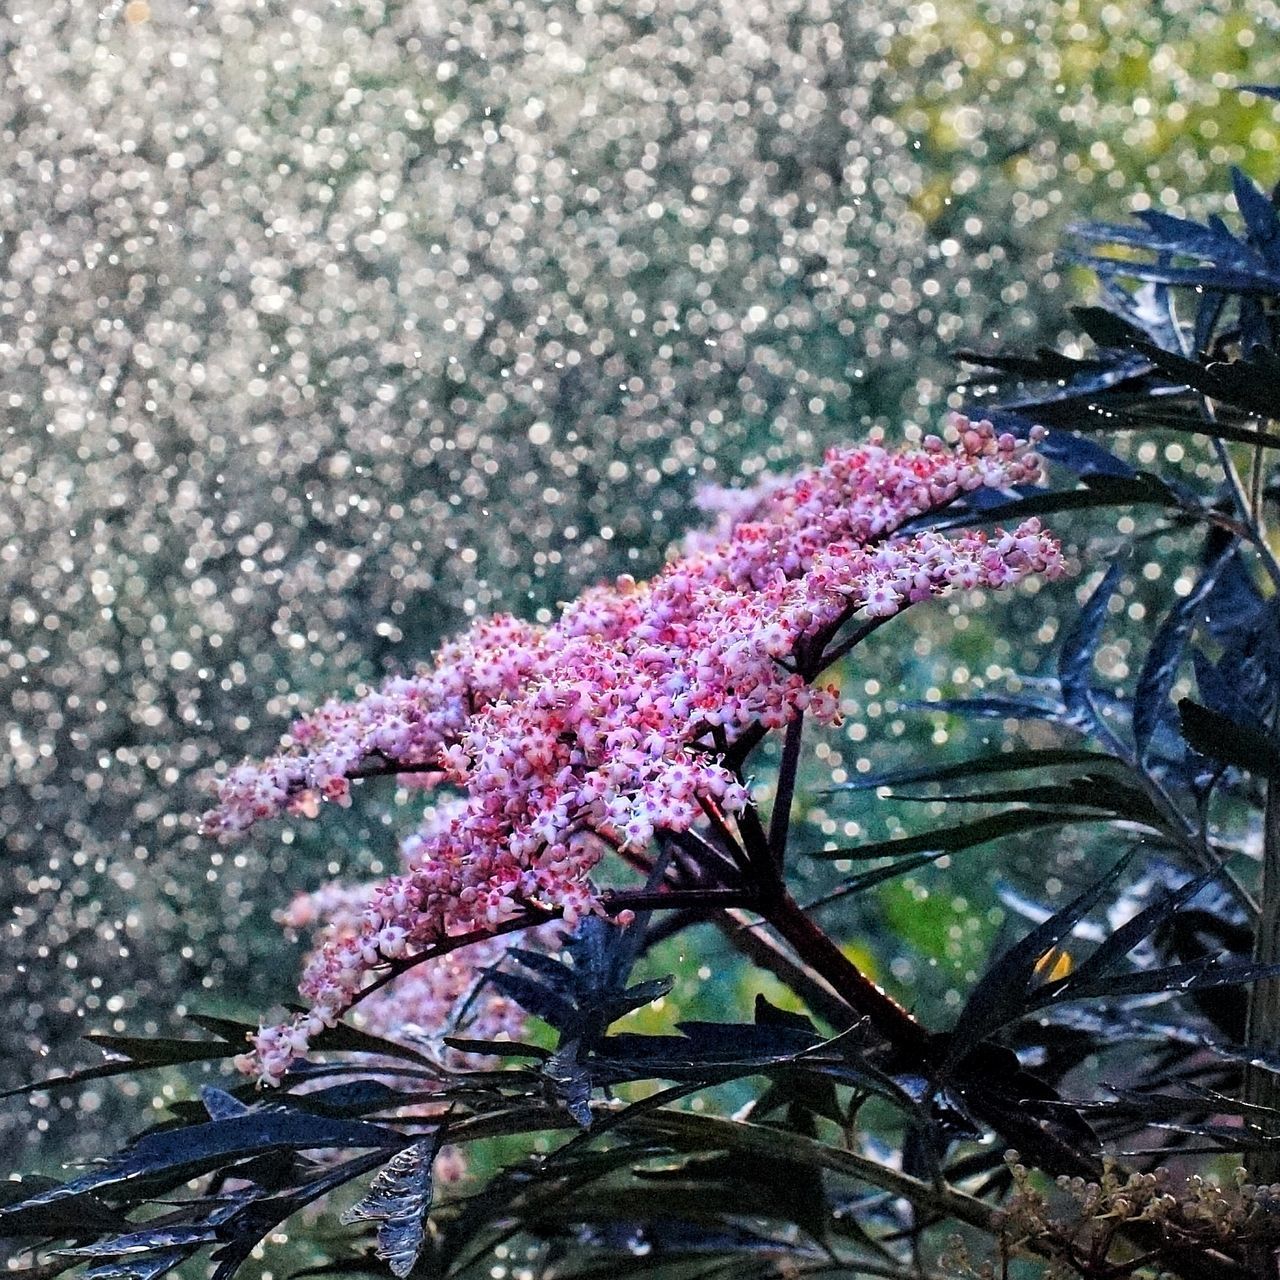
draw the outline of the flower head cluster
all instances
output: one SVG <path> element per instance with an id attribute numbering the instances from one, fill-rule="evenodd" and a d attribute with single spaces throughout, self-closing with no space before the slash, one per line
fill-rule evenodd
<path id="1" fill-rule="evenodd" d="M 206 827 L 231 833 L 275 812 L 312 810 L 319 797 L 346 799 L 351 779 L 371 771 L 424 770 L 462 793 L 459 804 L 435 808 L 406 847 L 406 870 L 372 889 L 354 929 L 338 931 L 312 958 L 301 985 L 313 1013 L 258 1040 L 263 1063 L 281 1061 L 277 1043 L 301 1053 L 309 1036 L 351 1007 L 368 972 L 392 960 L 450 945 L 450 939 L 486 935 L 536 909 L 557 911 L 568 923 L 601 905 L 590 874 L 608 851 L 640 850 L 659 829 L 679 832 L 706 820 L 708 810 L 729 817 L 749 805 L 749 796 L 728 755 L 743 735 L 782 726 L 803 711 L 828 722 L 839 715 L 836 698 L 816 683 L 840 632 L 854 619 L 884 618 L 952 588 L 1004 587 L 1032 574 L 1054 577 L 1063 569 L 1058 544 L 1032 520 L 1009 532 L 906 533 L 903 526 L 978 488 L 1005 488 L 1038 480 L 1040 463 L 1027 443 L 959 418 L 950 444 L 931 436 L 920 449 L 888 449 L 879 441 L 830 452 L 822 466 L 728 503 L 719 529 L 644 585 L 628 579 L 587 592 L 546 628 L 495 617 L 440 652 L 432 668 L 351 703 L 330 703 L 294 728 L 290 750 L 259 765 L 245 764 L 228 775 Z"/>
<path id="2" fill-rule="evenodd" d="M 484 980 L 506 953 L 505 939 L 487 938 L 424 962 L 361 1002 L 358 1025 L 374 1035 L 412 1045 L 449 1069 L 482 1068 L 493 1065 L 490 1059 L 446 1047 L 443 1038 L 460 1034 L 479 1041 L 519 1040 L 526 1029 L 527 1016 L 520 1006 Z M 366 914 L 377 885 L 331 882 L 308 894 L 300 894 L 276 918 L 291 932 L 315 932 L 318 951 L 361 937 L 369 921 Z M 239 1069 L 272 1083 L 282 1077 L 291 1061 L 306 1051 L 307 1041 L 317 1028 L 292 1023 L 262 1029 L 256 1037 L 254 1051 L 235 1060 Z M 557 924 L 528 929 L 522 938 L 523 947 L 553 951 L 561 945 L 562 930 Z"/>

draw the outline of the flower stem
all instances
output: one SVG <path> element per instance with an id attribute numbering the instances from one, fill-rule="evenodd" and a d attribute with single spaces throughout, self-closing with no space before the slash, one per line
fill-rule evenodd
<path id="1" fill-rule="evenodd" d="M 783 865 L 803 737 L 804 714 L 801 710 L 788 722 L 778 774 L 774 802 L 770 820 L 768 839 L 769 850 L 774 864 L 780 874 Z"/>
<path id="2" fill-rule="evenodd" d="M 758 908 L 766 920 L 795 951 L 802 961 L 826 980 L 856 1014 L 863 1018 L 896 1049 L 907 1052 L 918 1058 L 929 1053 L 931 1037 L 926 1028 L 858 968 L 805 912 L 784 886 Z"/>

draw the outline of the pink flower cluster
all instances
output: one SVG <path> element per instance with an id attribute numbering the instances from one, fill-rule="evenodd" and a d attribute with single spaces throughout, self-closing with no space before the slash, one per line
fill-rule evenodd
<path id="1" fill-rule="evenodd" d="M 854 618 L 884 618 L 952 588 L 1004 587 L 1032 574 L 1055 577 L 1063 570 L 1058 544 L 1032 520 L 1010 532 L 898 533 L 904 524 L 981 487 L 1005 488 L 1038 480 L 1041 467 L 1029 444 L 959 418 L 949 445 L 932 436 L 918 449 L 889 450 L 877 438 L 860 448 L 832 450 L 821 467 L 732 500 L 718 530 L 643 585 L 628 579 L 587 592 L 544 628 L 501 617 L 487 620 L 441 651 L 431 669 L 350 703 L 330 703 L 294 728 L 290 749 L 260 765 L 245 764 L 228 774 L 206 829 L 231 833 L 280 811 L 310 812 L 319 797 L 345 800 L 352 776 L 378 769 L 429 769 L 463 795 L 458 805 L 437 806 L 406 847 L 406 870 L 372 889 L 355 928 L 337 932 L 311 959 L 301 987 L 312 1014 L 260 1034 L 256 1070 L 267 1080 L 356 1001 L 367 974 L 390 961 L 511 923 L 532 908 L 556 910 L 569 923 L 601 905 L 590 874 L 607 852 L 641 850 L 658 830 L 683 831 L 705 821 L 708 809 L 728 818 L 749 805 L 749 794 L 724 755 L 745 733 L 782 726 L 802 711 L 829 722 L 839 715 L 835 696 L 815 684 L 825 647 Z"/>
<path id="2" fill-rule="evenodd" d="M 450 1069 L 482 1069 L 494 1065 L 493 1059 L 451 1050 L 442 1043 L 445 1036 L 457 1035 L 484 1041 L 521 1039 L 528 1019 L 519 1005 L 484 982 L 485 973 L 505 957 L 507 938 L 488 938 L 422 963 L 360 1003 L 358 1025 L 372 1034 L 408 1044 Z M 365 928 L 367 910 L 375 895 L 377 884 L 352 885 L 334 881 L 309 894 L 300 895 L 276 918 L 291 932 L 315 932 L 319 951 L 359 937 Z M 306 1039 L 296 1023 L 261 1029 L 256 1039 L 254 1052 L 235 1059 L 235 1066 L 270 1083 L 281 1078 L 291 1060 L 306 1051 Z M 522 937 L 522 946 L 551 952 L 560 947 L 561 926 L 557 924 L 528 929 Z"/>

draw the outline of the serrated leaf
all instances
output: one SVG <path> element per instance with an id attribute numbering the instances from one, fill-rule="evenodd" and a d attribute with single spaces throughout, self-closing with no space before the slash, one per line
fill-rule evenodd
<path id="1" fill-rule="evenodd" d="M 756 1025 L 782 1027 L 808 1034 L 817 1035 L 817 1030 L 810 1018 L 802 1013 L 783 1009 L 773 1004 L 761 993 L 756 993 L 753 1010 Z"/>
<path id="2" fill-rule="evenodd" d="M 1280 365 L 1262 346 L 1254 346 L 1249 355 L 1229 361 L 1201 360 L 1162 350 L 1152 344 L 1141 344 L 1141 348 L 1165 374 L 1188 387 L 1224 404 L 1230 405 L 1248 414 L 1263 418 L 1274 417 L 1277 407 L 1276 380 Z M 1247 434 L 1252 442 L 1272 449 L 1280 445 L 1280 437 L 1258 431 Z"/>
<path id="3" fill-rule="evenodd" d="M 1097 223 L 1074 224 L 1068 228 L 1069 233 L 1080 239 L 1096 243 L 1145 250 L 1155 255 L 1171 255 L 1194 259 L 1221 267 L 1231 267 L 1247 272 L 1267 267 L 1264 259 L 1248 245 L 1233 235 L 1219 217 L 1211 217 L 1205 225 L 1156 210 L 1146 210 L 1135 215 L 1144 225 Z"/>
<path id="4" fill-rule="evenodd" d="M 517 962 L 523 967 L 536 973 L 548 980 L 553 990 L 566 993 L 573 987 L 573 971 L 562 957 L 521 947 L 514 946 L 507 949 L 506 957 Z"/>
<path id="5" fill-rule="evenodd" d="M 230 1043 L 243 1044 L 257 1032 L 257 1026 L 227 1018 L 208 1014 L 187 1013 L 184 1019 Z"/>
<path id="6" fill-rule="evenodd" d="M 219 1263 L 210 1280 L 228 1280 L 249 1257 L 262 1239 L 290 1216 L 348 1182 L 383 1163 L 388 1155 L 384 1148 L 345 1161 L 294 1187 L 265 1197 L 250 1196 L 242 1200 L 231 1215 L 219 1222 L 219 1238 L 228 1241 L 211 1255 L 211 1260 Z"/>
<path id="7" fill-rule="evenodd" d="M 804 909 L 809 911 L 866 891 L 890 880 L 930 865 L 948 854 L 944 851 L 917 854 L 901 858 L 885 866 L 861 873 L 843 881 L 837 886 L 805 904 Z"/>
<path id="8" fill-rule="evenodd" d="M 1138 474 L 1135 468 L 1092 440 L 1065 430 L 1050 430 L 1048 436 L 1036 445 L 1036 452 L 1046 459 L 1064 466 L 1083 479 L 1099 475 L 1108 475 L 1131 480 Z"/>
<path id="9" fill-rule="evenodd" d="M 986 697 L 941 699 L 927 702 L 908 702 L 903 704 L 911 709 L 940 712 L 977 718 L 1022 719 L 1037 719 L 1073 728 L 1067 708 L 1060 703 L 1050 703 L 1012 697 L 988 696 Z"/>
<path id="10" fill-rule="evenodd" d="M 1001 394 L 1000 408 L 1004 410 L 1038 408 L 1094 397 L 1140 379 L 1151 371 L 1150 360 L 1138 355 L 1127 345 L 1125 350 L 1104 353 L 1100 358 L 1076 359 L 1042 347 L 1034 359 L 1005 355 L 985 355 L 969 351 L 956 352 L 957 358 L 969 364 L 991 369 L 1006 376 L 998 381 L 1003 385 L 1012 384 Z M 981 379 L 969 379 L 969 386 Z M 986 407 L 978 404 L 975 411 Z M 1116 324 L 1125 324 L 1117 318 Z"/>
<path id="11" fill-rule="evenodd" d="M 282 1096 L 282 1103 L 308 1112 L 341 1118 L 355 1118 L 372 1112 L 390 1110 L 421 1097 L 426 1090 L 405 1092 L 376 1079 L 356 1079 L 318 1089 L 311 1088 L 305 1093 L 290 1092 Z"/>
<path id="12" fill-rule="evenodd" d="M 592 1123 L 591 1105 L 592 1081 L 590 1071 L 579 1059 L 579 1043 L 571 1040 L 548 1059 L 541 1068 L 543 1076 L 551 1083 L 557 1097 L 578 1125 L 585 1130 L 590 1128 Z"/>
<path id="13" fill-rule="evenodd" d="M 1145 763 L 1156 731 L 1170 714 L 1169 697 L 1178 674 L 1192 630 L 1202 619 L 1203 605 L 1217 583 L 1220 573 L 1235 550 L 1234 540 L 1225 552 L 1206 568 L 1195 587 L 1171 609 L 1152 640 L 1135 689 L 1132 727 L 1139 763 Z"/>
<path id="14" fill-rule="evenodd" d="M 1236 722 L 1219 713 L 1184 697 L 1178 704 L 1183 733 L 1190 745 L 1203 755 L 1242 769 L 1258 777 L 1280 781 L 1280 753 L 1270 735 L 1254 727 Z"/>
<path id="15" fill-rule="evenodd" d="M 128 1058 L 136 1067 L 143 1068 L 206 1060 L 212 1057 L 226 1056 L 227 1045 L 220 1042 L 196 1041 L 158 1037 L 153 1038 L 97 1033 L 88 1033 L 81 1038 L 106 1052 Z"/>
<path id="16" fill-rule="evenodd" d="M 671 992 L 675 984 L 675 975 L 668 975 L 661 978 L 649 980 L 635 984 L 625 990 L 620 1003 L 625 1005 L 627 1012 L 638 1009 L 663 997 Z"/>
<path id="17" fill-rule="evenodd" d="M 1234 194 L 1238 208 L 1247 228 L 1249 243 L 1272 268 L 1280 269 L 1280 220 L 1270 199 L 1238 168 L 1233 166 L 1231 173 Z"/>
<path id="18" fill-rule="evenodd" d="M 573 1002 L 557 993 L 544 983 L 523 975 L 499 969 L 490 973 L 489 982 L 502 994 L 513 1000 L 527 1012 L 539 1018 L 554 1028 L 561 1029 L 572 1025 L 577 1016 L 577 1009 Z"/>
<path id="19" fill-rule="evenodd" d="M 120 1212 L 92 1195 L 79 1196 L 72 1201 L 64 1201 L 57 1193 L 66 1185 L 55 1179 L 27 1175 L 21 1181 L 0 1181 L 0 1238 L 32 1236 L 54 1239 L 76 1239 L 98 1233 L 118 1234 L 129 1230 L 130 1224 Z"/>
<path id="20" fill-rule="evenodd" d="M 228 1119 L 248 1114 L 251 1108 L 233 1095 L 220 1088 L 208 1084 L 200 1086 L 201 1101 L 210 1119 L 215 1121 Z"/>
<path id="21" fill-rule="evenodd" d="M 646 1035 L 624 1032 L 609 1036 L 600 1044 L 598 1058 L 602 1062 L 620 1058 L 652 1068 L 654 1074 L 668 1075 L 671 1069 L 695 1070 L 726 1065 L 740 1066 L 761 1065 L 782 1061 L 813 1049 L 822 1043 L 822 1038 L 814 1032 L 786 1026 L 698 1021 L 691 1020 L 677 1023 L 678 1035 Z"/>
<path id="22" fill-rule="evenodd" d="M 84 1038 L 105 1050 L 123 1055 L 120 1060 L 101 1063 L 40 1081 L 27 1083 L 0 1092 L 0 1099 L 65 1088 L 118 1075 L 169 1066 L 224 1059 L 241 1052 L 242 1048 L 221 1042 L 189 1041 L 180 1039 L 110 1036 L 93 1033 Z"/>
<path id="23" fill-rule="evenodd" d="M 988 1044 L 977 1046 L 951 1084 L 965 1108 L 996 1131 L 1004 1142 L 1014 1146 L 1032 1164 L 1051 1174 L 1072 1173 L 1090 1175 L 1100 1172 L 1101 1143 L 1095 1131 L 1077 1112 L 1062 1103 L 1056 1091 L 1046 1081 L 1022 1069 L 1014 1052 L 1001 1046 Z"/>
<path id="24" fill-rule="evenodd" d="M 341 1216 L 345 1224 L 366 1221 L 377 1223 L 377 1256 L 385 1260 L 396 1277 L 405 1277 L 412 1271 L 419 1258 L 424 1243 L 427 1219 L 433 1196 L 433 1164 L 443 1138 L 443 1126 L 430 1137 L 400 1151 L 375 1177 L 367 1194 Z"/>
<path id="25" fill-rule="evenodd" d="M 1133 340 L 1145 337 L 1145 332 L 1117 313 L 1107 308 L 1094 305 L 1079 305 L 1070 307 L 1070 312 L 1091 339 L 1099 346 L 1105 348 L 1125 349 Z"/>
<path id="26" fill-rule="evenodd" d="M 1242 294 L 1259 294 L 1270 297 L 1280 292 L 1280 273 L 1260 262 L 1255 266 L 1228 267 L 1216 265 L 1197 267 L 1175 267 L 1162 262 L 1148 263 L 1076 253 L 1064 253 L 1063 258 L 1075 265 L 1085 267 L 1101 277 L 1116 277 L 1175 287 L 1212 289 Z"/>
<path id="27" fill-rule="evenodd" d="M 183 1262 L 189 1257 L 190 1251 L 184 1249 L 152 1253 L 119 1259 L 90 1268 L 82 1273 L 82 1280 L 155 1280 Z"/>
<path id="28" fill-rule="evenodd" d="M 1110 999 L 1161 993 L 1178 994 L 1215 987 L 1249 984 L 1280 974 L 1280 964 L 1258 964 L 1251 961 L 1207 957 L 1194 962 L 1112 976 L 1071 988 L 1063 995 L 1063 999 L 1105 998 Z"/>
<path id="29" fill-rule="evenodd" d="M 1093 701 L 1092 676 L 1094 662 L 1108 614 L 1108 607 L 1123 571 L 1123 563 L 1115 562 L 1110 567 L 1082 608 L 1061 644 L 1058 661 L 1058 677 L 1063 699 L 1068 709 L 1077 720 L 1102 737 L 1105 743 L 1113 741 L 1114 736 L 1102 722 Z"/>
<path id="30" fill-rule="evenodd" d="M 1171 316 L 1162 287 L 1144 284 L 1133 290 L 1126 288 L 1116 279 L 1100 276 L 1098 283 L 1106 306 L 1125 317 L 1154 341 L 1166 349 L 1181 349 L 1181 334 L 1175 316 Z"/>
<path id="31" fill-rule="evenodd" d="M 299 1151 L 314 1148 L 384 1148 L 403 1144 L 403 1136 L 391 1130 L 360 1121 L 347 1121 L 285 1110 L 270 1110 L 152 1133 L 133 1142 L 99 1169 L 37 1195 L 20 1204 L 0 1210 L 0 1232 L 4 1232 L 12 1219 L 30 1209 L 80 1201 L 86 1194 L 125 1183 L 135 1188 L 156 1185 L 165 1188 L 178 1185 L 192 1177 L 268 1151 Z"/>
<path id="32" fill-rule="evenodd" d="M 939 765 L 929 765 L 886 772 L 864 774 L 823 791 L 828 794 L 937 782 L 954 781 L 1003 773 L 1090 764 L 1099 765 L 1114 763 L 1114 758 L 1106 754 L 1083 748 L 1028 748 Z"/>
<path id="33" fill-rule="evenodd" d="M 935 854 L 950 853 L 990 842 L 1005 836 L 1046 828 L 1102 820 L 1102 815 L 1033 809 L 1011 810 L 943 829 L 841 849 L 809 851 L 807 856 L 823 861 L 843 859 L 868 860 L 886 857 L 895 858 L 922 852 Z"/>
<path id="34" fill-rule="evenodd" d="M 1219 291 L 1205 290 L 1201 295 L 1196 311 L 1194 328 L 1190 348 L 1195 351 L 1206 351 L 1210 349 L 1221 318 L 1225 311 L 1229 295 Z"/>
<path id="35" fill-rule="evenodd" d="M 1267 618 L 1265 614 L 1267 603 L 1238 551 L 1224 566 L 1206 609 L 1206 630 L 1223 645 L 1223 660 L 1247 661 L 1246 653 L 1267 646 L 1267 623 L 1274 629 L 1275 615 Z"/>
<path id="36" fill-rule="evenodd" d="M 1235 684 L 1201 650 L 1193 652 L 1193 665 L 1196 677 L 1197 688 L 1202 704 L 1209 709 L 1238 724 L 1246 724 L 1260 732 L 1265 730 L 1263 725 L 1241 698 Z"/>
<path id="37" fill-rule="evenodd" d="M 1078 962 L 1068 975 L 1046 987 L 1042 1000 L 1046 1003 L 1062 994 L 1068 998 L 1074 998 L 1074 993 L 1091 988 L 1106 976 L 1141 942 L 1153 934 L 1183 906 L 1208 886 L 1214 878 L 1214 873 L 1206 873 L 1188 881 L 1173 892 L 1167 893 L 1132 917 L 1119 928 L 1109 932 L 1100 945 L 1084 959 Z"/>
<path id="38" fill-rule="evenodd" d="M 1086 487 L 1064 491 L 1037 491 L 1027 496 L 978 510 L 960 512 L 937 521 L 932 527 L 950 529 L 989 524 L 1011 525 L 1027 518 L 1065 511 L 1115 506 L 1153 505 L 1183 509 L 1185 505 L 1166 484 L 1141 473 L 1131 476 L 1092 473 L 1085 477 Z"/>
<path id="39" fill-rule="evenodd" d="M 536 1164 L 509 1165 L 494 1176 L 487 1185 L 458 1204 L 457 1218 L 443 1223 L 443 1236 L 437 1248 L 443 1274 L 464 1275 L 520 1229 L 520 1224 L 537 1218 L 544 1211 L 573 1196 L 582 1186 L 657 1153 L 660 1149 L 649 1142 L 623 1141 L 607 1151 L 588 1150 L 583 1144 L 588 1135 L 581 1134 Z M 623 1113 L 613 1113 L 599 1126 L 603 1131 L 615 1125 Z M 631 1114 L 646 1104 L 638 1103 L 624 1110 Z M 495 1223 L 510 1223 L 494 1231 Z"/>
<path id="40" fill-rule="evenodd" d="M 953 1030 L 947 1053 L 947 1065 L 954 1065 L 982 1040 L 1002 1027 L 1024 1015 L 1035 1003 L 1030 997 L 1037 979 L 1037 966 L 1044 955 L 1058 947 L 1084 915 L 1100 902 L 1126 868 L 1129 858 L 1123 858 L 1105 875 L 995 960 L 971 992 Z"/>
<path id="41" fill-rule="evenodd" d="M 1186 408 L 1184 401 L 1175 400 L 1162 403 L 1157 400 L 1144 400 L 1131 405 L 1121 404 L 1107 407 L 1105 415 L 1092 416 L 1073 423 L 1073 431 L 1092 434 L 1166 430 L 1188 435 L 1214 438 L 1273 449 L 1280 448 L 1280 436 L 1254 427 L 1237 426 L 1225 420 L 1225 416 L 1210 420 Z M 1184 505 L 1179 509 L 1183 517 L 1199 515 L 1206 520 L 1212 515 L 1208 509 L 1200 513 Z"/>
<path id="42" fill-rule="evenodd" d="M 58 1179 L 42 1175 L 27 1174 L 19 1178 L 0 1179 L 0 1209 L 28 1200 L 34 1195 L 48 1191 L 63 1184 Z"/>
<path id="43" fill-rule="evenodd" d="M 1043 807 L 1099 810 L 1129 820 L 1151 823 L 1159 821 L 1160 815 L 1145 792 L 1118 777 L 1095 773 L 1088 773 L 1063 782 L 985 792 L 922 794 L 894 791 L 889 792 L 887 798 L 910 802 L 1000 805 L 1028 804 Z"/>
<path id="44" fill-rule="evenodd" d="M 194 1224 L 177 1224 L 167 1227 L 147 1228 L 108 1237 L 88 1245 L 65 1248 L 55 1251 L 59 1256 L 81 1258 L 114 1257 L 141 1252 L 152 1252 L 174 1248 L 193 1249 L 217 1239 L 216 1227 L 210 1223 Z"/>
<path id="45" fill-rule="evenodd" d="M 333 1026 L 324 1028 L 311 1042 L 311 1049 L 316 1052 L 338 1053 L 347 1052 L 371 1054 L 405 1061 L 436 1070 L 436 1064 L 426 1055 L 408 1046 L 357 1028 L 345 1022 L 339 1022 Z M 299 1012 L 297 1006 L 289 1005 L 290 1011 Z"/>
<path id="46" fill-rule="evenodd" d="M 542 1046 L 522 1042 L 502 1041 L 492 1041 L 454 1036 L 445 1036 L 442 1041 L 446 1046 L 459 1052 L 496 1057 L 533 1058 L 544 1061 L 551 1056 L 551 1051 Z"/>

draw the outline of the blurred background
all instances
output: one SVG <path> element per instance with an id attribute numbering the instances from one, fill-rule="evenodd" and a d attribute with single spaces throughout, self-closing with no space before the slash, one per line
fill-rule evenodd
<path id="1" fill-rule="evenodd" d="M 1230 216 L 1228 167 L 1237 163 L 1266 186 L 1279 179 L 1277 105 L 1235 93 L 1237 83 L 1280 80 L 1280 9 L 1273 0 L 840 2 L 820 0 L 578 0 L 366 1 L 8 0 L 0 9 L 0 609 L 0 833 L 0 1088 L 93 1058 L 84 1030 L 182 1033 L 182 1008 L 254 1019 L 291 995 L 299 956 L 270 918 L 294 891 L 395 864 L 393 787 L 316 828 L 272 829 L 223 848 L 195 834 L 215 763 L 269 751 L 300 708 L 418 662 L 473 613 L 505 609 L 539 617 L 589 582 L 624 570 L 647 576 L 690 522 L 697 486 L 802 465 L 875 425 L 932 429 L 955 394 L 950 351 L 1063 341 L 1089 283 L 1056 256 L 1066 223 L 1149 208 Z M 848 842 L 894 829 L 872 800 L 831 802 L 818 789 L 954 730 L 900 709 L 903 700 L 976 688 L 1045 664 L 1055 630 L 1042 601 L 967 614 L 955 606 L 914 611 L 845 674 L 846 728 L 815 745 L 804 839 Z M 871 915 L 843 923 L 861 959 L 911 1004 L 954 1003 L 1001 921 L 989 863 L 974 859 L 959 878 L 944 865 L 884 888 Z M 138 1126 L 137 1086 L 112 1084 L 0 1103 L 0 1139 L 13 1167 L 47 1168 Z M 728 1017 L 762 987 L 759 978 L 673 943 L 677 1004 Z"/>

